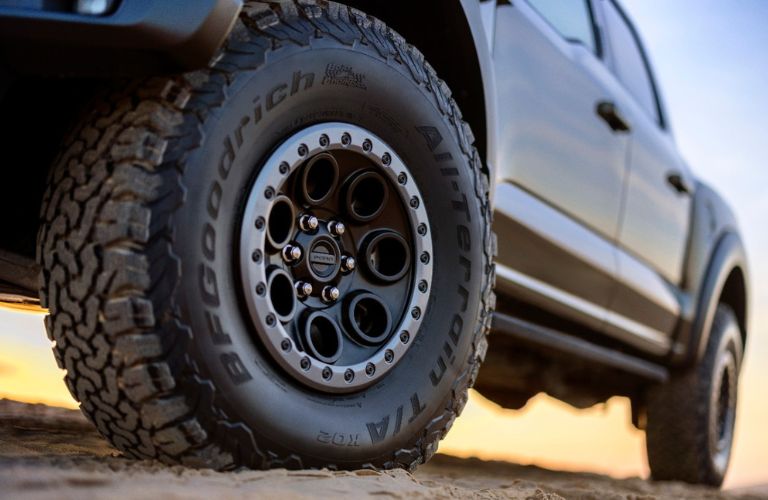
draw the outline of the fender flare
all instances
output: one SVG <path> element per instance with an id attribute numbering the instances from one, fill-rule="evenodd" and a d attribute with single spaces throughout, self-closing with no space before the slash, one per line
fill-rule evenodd
<path id="1" fill-rule="evenodd" d="M 703 281 L 696 300 L 695 316 L 690 330 L 688 347 L 687 361 L 691 363 L 697 363 L 705 354 L 709 339 L 710 332 L 717 307 L 720 302 L 727 280 L 734 270 L 740 269 L 745 281 L 745 288 L 744 293 L 748 298 L 747 265 L 746 253 L 740 236 L 734 231 L 728 231 L 720 237 L 716 246 L 709 260 L 705 277 Z M 746 336 L 746 331 L 742 331 L 742 336 Z"/>

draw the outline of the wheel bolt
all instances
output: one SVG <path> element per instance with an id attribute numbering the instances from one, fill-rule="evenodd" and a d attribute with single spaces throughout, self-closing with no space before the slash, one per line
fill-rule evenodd
<path id="1" fill-rule="evenodd" d="M 301 259 L 302 255 L 302 249 L 298 246 L 290 245 L 286 245 L 282 251 L 282 256 L 284 260 L 288 263 L 292 263 L 296 262 Z"/>
<path id="2" fill-rule="evenodd" d="M 284 339 L 281 343 L 281 349 L 285 352 L 289 352 L 291 349 L 291 341 L 287 339 Z"/>
<path id="3" fill-rule="evenodd" d="M 388 363 L 392 363 L 394 359 L 394 353 L 392 350 L 389 350 L 385 351 L 385 361 Z"/>
<path id="4" fill-rule="evenodd" d="M 313 287 L 311 283 L 305 282 L 300 281 L 295 284 L 296 291 L 299 298 L 305 298 L 311 295 L 313 291 Z"/>
<path id="5" fill-rule="evenodd" d="M 345 272 L 349 272 L 353 271 L 356 267 L 356 261 L 354 257 L 350 256 L 343 256 L 342 259 L 341 264 L 342 268 Z"/>
<path id="6" fill-rule="evenodd" d="M 345 225 L 342 222 L 332 221 L 328 225 L 328 231 L 332 234 L 336 236 L 341 236 L 345 233 L 346 229 Z"/>
<path id="7" fill-rule="evenodd" d="M 303 215 L 299 220 L 299 225 L 302 231 L 306 232 L 310 232 L 315 230 L 319 226 L 319 222 L 317 217 L 309 215 Z"/>
<path id="8" fill-rule="evenodd" d="M 341 292 L 337 287 L 331 286 L 326 286 L 321 293 L 321 297 L 324 302 L 329 303 L 334 302 L 339 299 Z"/>

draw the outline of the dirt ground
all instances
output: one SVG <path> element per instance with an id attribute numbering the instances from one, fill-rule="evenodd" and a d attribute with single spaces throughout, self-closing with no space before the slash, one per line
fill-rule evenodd
<path id="1" fill-rule="evenodd" d="M 325 470 L 290 471 L 282 470 L 223 473 L 166 466 L 155 462 L 139 462 L 123 458 L 101 438 L 78 411 L 0 400 L 0 498 L 82 498 L 107 497 L 116 499 L 131 498 L 262 498 L 297 499 L 321 496 L 328 498 L 348 497 L 437 498 L 627 499 L 680 498 L 742 499 L 768 498 L 768 490 L 747 492 L 723 492 L 676 483 L 653 483 L 639 479 L 617 480 L 601 475 L 552 471 L 536 467 L 439 455 L 412 475 L 404 471 L 378 472 L 371 471 L 337 472 Z"/>

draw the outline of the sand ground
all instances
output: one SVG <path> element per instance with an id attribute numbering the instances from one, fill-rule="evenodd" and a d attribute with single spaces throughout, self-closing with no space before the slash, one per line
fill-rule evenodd
<path id="1" fill-rule="evenodd" d="M 115 499 L 132 498 L 256 498 L 297 499 L 315 497 L 438 498 L 627 499 L 682 498 L 739 499 L 768 498 L 768 490 L 757 491 L 724 492 L 676 483 L 652 483 L 638 478 L 619 480 L 593 474 L 560 472 L 502 462 L 492 462 L 439 455 L 412 475 L 404 471 L 378 472 L 370 471 L 336 472 L 325 470 L 290 471 L 282 470 L 223 473 L 166 466 L 155 462 L 139 462 L 123 458 L 103 440 L 78 411 L 0 400 L 0 498 L 83 498 L 106 497 Z"/>

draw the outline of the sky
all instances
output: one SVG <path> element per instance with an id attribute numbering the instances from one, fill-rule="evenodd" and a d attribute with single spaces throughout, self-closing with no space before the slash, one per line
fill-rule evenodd
<path id="1" fill-rule="evenodd" d="M 735 449 L 726 488 L 768 483 L 768 397 L 768 285 L 768 154 L 768 0 L 623 0 L 646 43 L 681 152 L 697 174 L 723 194 L 735 210 L 743 231 L 751 264 L 752 286 L 750 333 L 740 389 Z M 452 454 L 535 464 L 551 468 L 606 473 L 615 476 L 647 476 L 643 433 L 631 428 L 628 402 L 620 397 L 582 412 L 545 396 L 537 396 L 521 411 L 503 410 L 473 391 L 468 405 L 439 449 Z M 63 384 L 42 325 L 42 316 L 0 310 L 0 396 L 75 407 Z"/>

